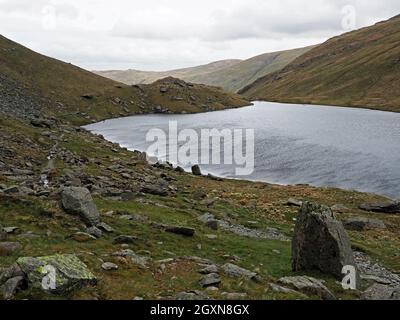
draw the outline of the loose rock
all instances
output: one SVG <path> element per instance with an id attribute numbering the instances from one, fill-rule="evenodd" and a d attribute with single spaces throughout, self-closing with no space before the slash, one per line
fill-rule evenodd
<path id="1" fill-rule="evenodd" d="M 286 277 L 279 279 L 279 283 L 284 285 L 288 285 L 307 294 L 317 295 L 324 300 L 336 300 L 336 298 L 324 284 L 321 281 L 311 277 L 305 276 L 296 276 L 294 277 Z"/>

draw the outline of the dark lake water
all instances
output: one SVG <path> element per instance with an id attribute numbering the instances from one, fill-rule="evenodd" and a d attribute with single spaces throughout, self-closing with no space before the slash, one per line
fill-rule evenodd
<path id="1" fill-rule="evenodd" d="M 156 128 L 168 130 L 169 120 L 177 121 L 179 129 L 193 129 L 214 128 L 218 129 L 251 128 L 255 129 L 255 171 L 250 175 L 239 178 L 282 184 L 309 184 L 317 186 L 331 186 L 375 193 L 394 198 L 400 198 L 400 114 L 361 109 L 303 105 L 294 105 L 264 102 L 255 102 L 254 106 L 237 109 L 200 114 L 182 115 L 143 115 L 110 120 L 87 126 L 86 128 L 108 139 L 132 150 L 146 151 L 150 143 L 146 143 L 145 138 L 149 129 Z M 211 165 L 202 167 L 203 171 L 226 177 L 235 177 L 233 165 Z"/>

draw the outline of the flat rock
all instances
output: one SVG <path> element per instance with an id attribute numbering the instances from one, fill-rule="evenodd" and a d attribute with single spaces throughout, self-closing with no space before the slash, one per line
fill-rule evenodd
<path id="1" fill-rule="evenodd" d="M 300 296 L 303 298 L 308 298 L 307 296 L 299 292 L 292 289 L 281 286 L 277 284 L 271 283 L 270 282 L 269 286 L 271 290 L 277 293 L 291 294 L 295 294 Z"/>
<path id="2" fill-rule="evenodd" d="M 259 278 L 256 272 L 253 272 L 246 269 L 238 266 L 231 263 L 226 263 L 221 267 L 222 269 L 228 276 L 233 277 L 242 277 L 246 278 L 259 282 Z"/>
<path id="3" fill-rule="evenodd" d="M 385 213 L 392 214 L 396 214 L 400 213 L 400 202 L 396 202 L 392 201 L 394 202 L 384 202 L 366 203 L 359 206 L 360 209 L 365 211 L 374 212 Z"/>
<path id="4" fill-rule="evenodd" d="M 94 236 L 90 234 L 83 232 L 77 232 L 71 236 L 72 239 L 78 242 L 86 242 L 96 240 L 98 239 Z"/>
<path id="5" fill-rule="evenodd" d="M 138 255 L 136 253 L 129 249 L 124 249 L 126 250 L 119 251 L 112 254 L 114 256 L 118 256 L 128 258 L 134 264 L 144 269 L 146 269 L 148 268 L 150 263 L 152 260 L 151 258 Z"/>
<path id="6" fill-rule="evenodd" d="M 296 223 L 292 244 L 292 270 L 296 272 L 301 271 L 317 271 L 334 276 L 339 280 L 343 279 L 342 270 L 344 266 L 350 265 L 356 268 L 356 264 L 354 258 L 349 238 L 341 222 L 336 219 L 332 211 L 329 207 L 315 203 L 308 202 L 304 202 L 299 212 Z"/>
<path id="7" fill-rule="evenodd" d="M 373 219 L 362 217 L 354 217 L 346 219 L 343 223 L 345 228 L 348 230 L 358 231 L 362 231 L 372 229 L 383 229 L 387 228 L 383 221 L 377 219 Z"/>
<path id="8" fill-rule="evenodd" d="M 110 226 L 107 224 L 103 222 L 96 224 L 96 227 L 102 231 L 109 233 L 113 233 L 114 231 L 114 229 Z"/>
<path id="9" fill-rule="evenodd" d="M 199 271 L 199 273 L 203 274 L 218 273 L 219 273 L 219 268 L 215 265 L 209 265 Z"/>
<path id="10" fill-rule="evenodd" d="M 75 255 L 54 255 L 34 258 L 32 257 L 27 257 L 19 258 L 16 262 L 26 276 L 29 286 L 55 294 L 59 294 L 63 295 L 67 293 L 81 288 L 88 285 L 95 285 L 97 281 L 96 277 L 90 272 L 85 264 Z M 54 268 L 56 272 L 55 281 L 55 287 L 43 288 L 42 284 L 43 278 L 47 275 L 46 267 Z"/>
<path id="11" fill-rule="evenodd" d="M 292 198 L 288 199 L 288 200 L 286 204 L 289 206 L 301 207 L 303 203 L 302 201 Z"/>
<path id="12" fill-rule="evenodd" d="M 279 279 L 279 283 L 285 285 L 294 287 L 295 289 L 305 293 L 319 296 L 322 300 L 336 300 L 336 298 L 326 286 L 321 281 L 311 277 L 305 276 L 296 276 L 292 277 L 284 277 Z"/>
<path id="13" fill-rule="evenodd" d="M 175 295 L 175 300 L 189 300 L 187 301 L 194 300 L 210 300 L 209 296 L 204 293 L 205 292 L 197 291 L 198 290 L 194 291 L 181 292 Z"/>
<path id="14" fill-rule="evenodd" d="M 221 279 L 219 275 L 216 273 L 210 273 L 206 275 L 199 281 L 199 284 L 203 287 L 216 286 L 220 284 L 221 283 Z"/>
<path id="15" fill-rule="evenodd" d="M 86 229 L 86 233 L 87 233 L 97 238 L 101 238 L 103 234 L 103 232 L 98 228 L 94 226 Z"/>
<path id="16" fill-rule="evenodd" d="M 62 205 L 64 209 L 67 213 L 79 215 L 84 222 L 90 226 L 97 226 L 100 222 L 100 214 L 96 206 L 93 201 L 90 191 L 86 188 L 76 187 L 67 187 L 62 190 L 61 195 L 61 199 Z"/>
<path id="17" fill-rule="evenodd" d="M 136 244 L 141 241 L 140 240 L 140 239 L 134 236 L 125 235 L 121 235 L 117 237 L 113 240 L 114 245 L 115 244 Z"/>

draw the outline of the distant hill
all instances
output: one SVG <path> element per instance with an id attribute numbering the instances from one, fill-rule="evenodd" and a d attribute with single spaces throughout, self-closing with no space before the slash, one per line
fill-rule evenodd
<path id="1" fill-rule="evenodd" d="M 159 79 L 171 76 L 195 83 L 201 83 L 209 85 L 218 86 L 228 91 L 235 92 L 254 81 L 260 77 L 281 69 L 296 58 L 314 47 L 304 48 L 263 54 L 247 60 L 224 60 L 211 63 L 206 65 L 183 69 L 174 70 L 162 72 L 149 72 L 133 70 L 121 71 L 94 71 L 98 74 L 114 80 L 129 84 L 151 83 Z"/>
<path id="2" fill-rule="evenodd" d="M 269 75 L 262 77 L 239 92 L 252 99 L 297 103 L 304 103 L 372 108 L 383 110 L 400 112 L 400 16 L 391 19 L 369 27 L 335 37 L 306 53 L 281 70 Z"/>
<path id="3" fill-rule="evenodd" d="M 241 62 L 242 61 L 233 59 L 231 60 L 223 60 L 214 62 L 204 65 L 193 67 L 173 70 L 161 72 L 152 71 L 128 70 L 124 71 L 120 70 L 98 71 L 93 72 L 97 74 L 108 78 L 117 81 L 127 84 L 150 84 L 156 81 L 164 78 L 171 77 L 177 78 L 189 81 L 192 77 L 197 76 L 202 76 L 209 73 L 231 67 Z"/>
<path id="4" fill-rule="evenodd" d="M 170 112 L 196 112 L 248 105 L 248 101 L 237 95 L 225 92 L 218 88 L 187 84 L 180 81 L 181 86 L 170 86 L 168 93 L 161 92 L 158 84 L 143 87 L 129 86 L 97 75 L 67 63 L 41 55 L 0 35 L 0 112 L 13 115 L 30 117 L 43 114 L 79 124 L 92 122 L 118 116 L 149 112 L 158 112 L 159 107 Z M 180 99 L 178 104 L 176 99 L 184 97 L 187 99 Z"/>

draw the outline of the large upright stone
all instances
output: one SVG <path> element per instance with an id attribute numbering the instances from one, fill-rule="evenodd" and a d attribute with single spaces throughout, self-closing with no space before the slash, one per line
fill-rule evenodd
<path id="1" fill-rule="evenodd" d="M 100 222 L 100 215 L 98 210 L 96 206 L 93 201 L 91 194 L 87 188 L 77 187 L 67 187 L 62 190 L 61 197 L 62 205 L 64 209 L 67 213 L 75 214 L 79 215 L 86 224 L 90 226 L 97 226 Z"/>
<path id="2" fill-rule="evenodd" d="M 339 280 L 343 279 L 342 268 L 347 265 L 356 266 L 350 242 L 347 234 L 341 222 L 337 220 L 329 207 L 315 203 L 304 202 L 299 212 L 292 242 L 292 267 L 293 271 L 319 271 L 323 273 L 333 275 Z"/>

